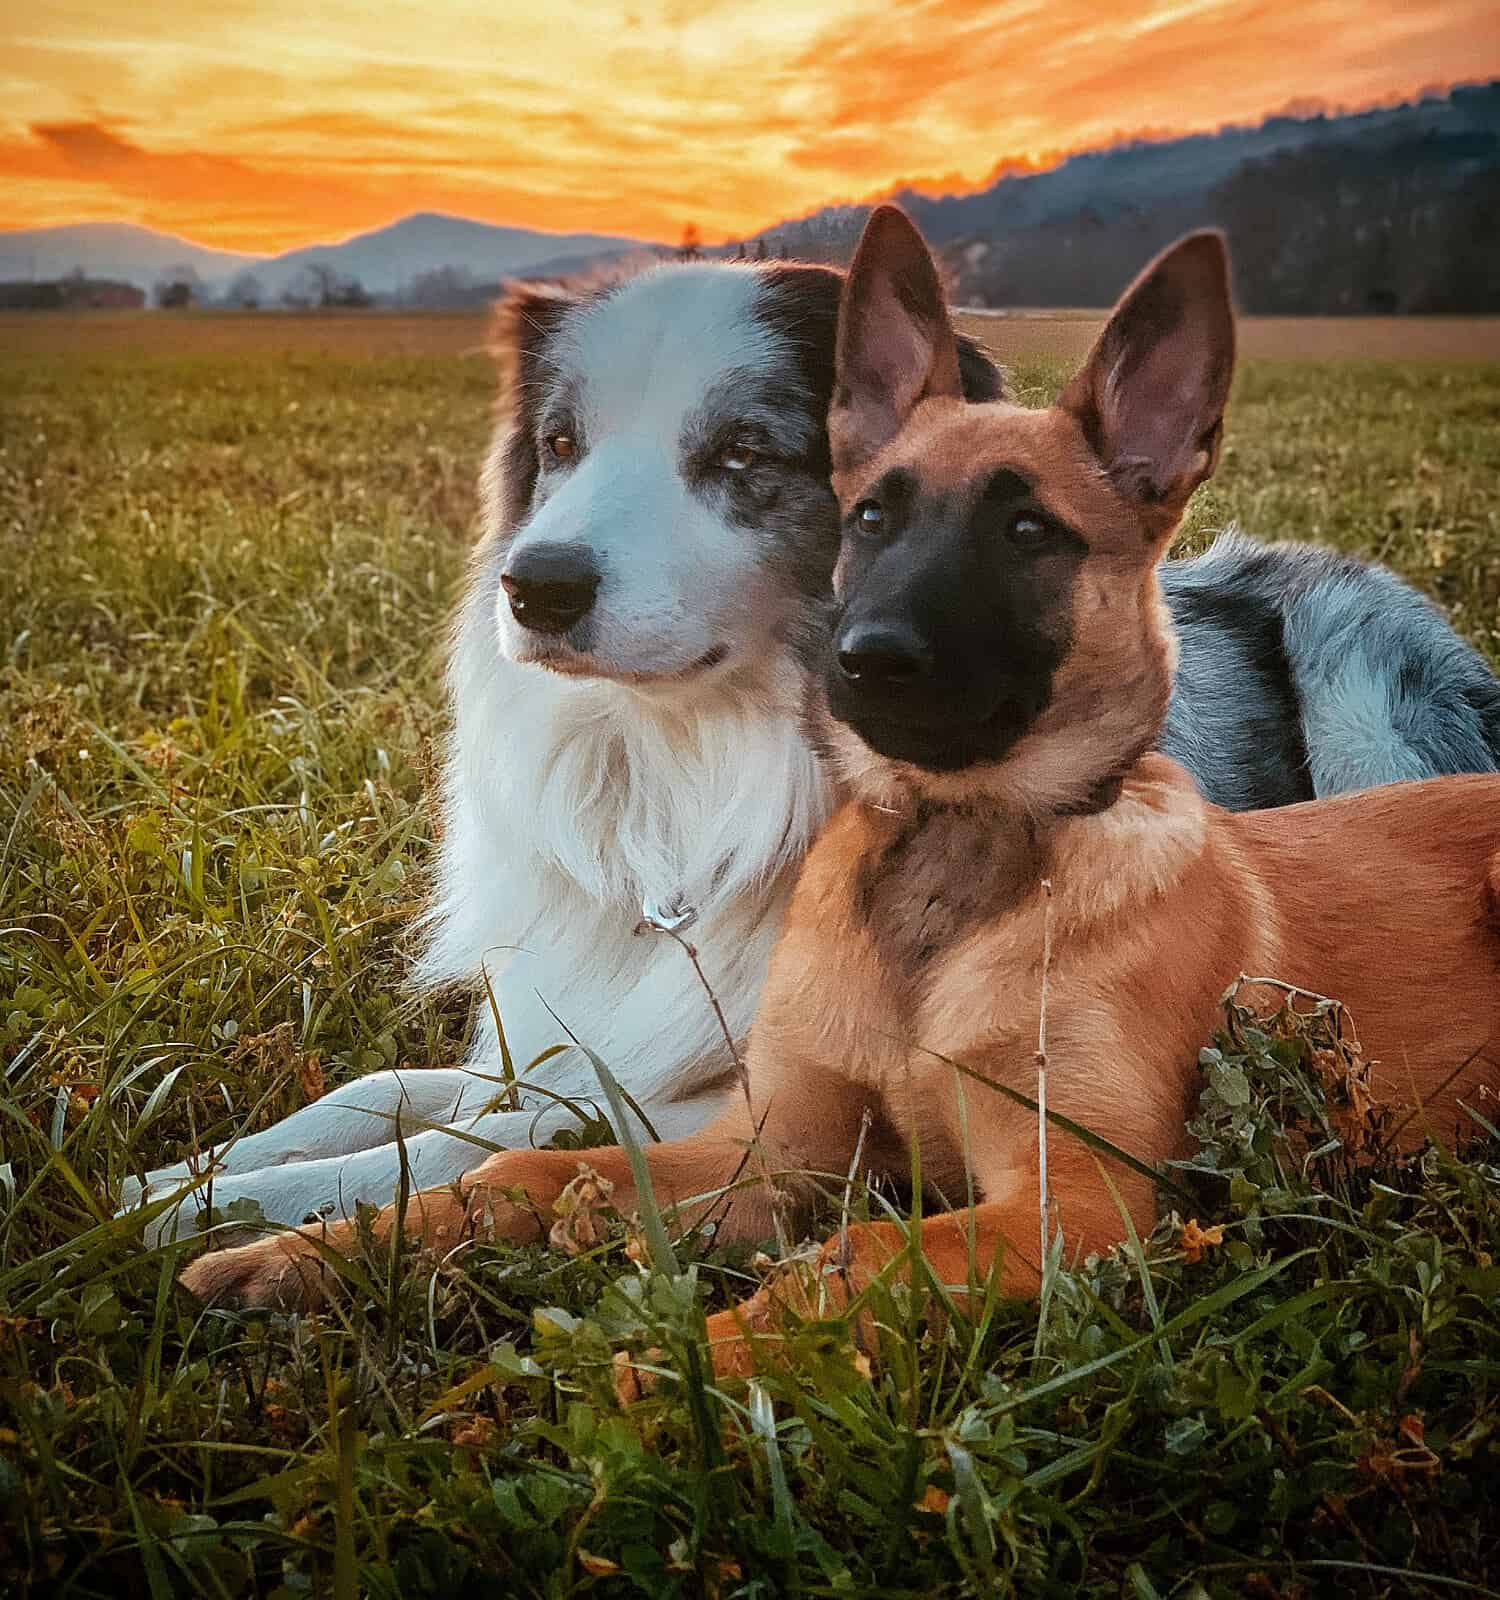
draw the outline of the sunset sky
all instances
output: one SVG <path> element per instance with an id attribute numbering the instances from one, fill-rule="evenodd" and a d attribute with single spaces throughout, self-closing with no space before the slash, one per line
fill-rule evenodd
<path id="1" fill-rule="evenodd" d="M 940 189 L 974 186 L 1009 163 L 1045 160 L 1125 134 L 1199 131 L 1308 101 L 1354 107 L 1406 97 L 1427 86 L 1500 76 L 1500 32 L 1493 0 L 994 0 L 912 0 L 882 7 L 850 0 L 646 0 L 613 8 L 577 0 L 387 0 L 43 1 L 8 4 L 0 18 L 0 227 L 111 219 L 138 222 L 227 248 L 270 252 L 375 226 L 414 210 L 446 210 L 497 223 L 674 238 L 691 219 L 710 240 L 739 236 L 832 200 L 861 198 L 909 179 Z"/>

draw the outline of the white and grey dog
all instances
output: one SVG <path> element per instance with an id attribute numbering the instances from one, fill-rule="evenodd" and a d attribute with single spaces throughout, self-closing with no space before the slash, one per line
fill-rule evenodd
<path id="1" fill-rule="evenodd" d="M 595 1068 L 573 1038 L 595 1051 L 662 1137 L 681 1137 L 706 1122 L 728 1086 L 731 1052 L 698 972 L 676 940 L 635 932 L 647 907 L 664 919 L 691 908 L 691 938 L 733 1038 L 746 1036 L 788 889 L 833 796 L 800 717 L 806 662 L 822 634 L 837 534 L 825 439 L 840 274 L 824 267 L 671 264 L 587 293 L 518 286 L 500 306 L 501 411 L 482 481 L 483 531 L 457 624 L 448 683 L 454 721 L 444 781 L 444 830 L 421 979 L 491 987 L 510 1054 L 523 1077 L 522 1109 L 499 1109 L 501 1047 L 487 998 L 470 1068 L 381 1073 L 346 1084 L 277 1125 L 149 1177 L 132 1203 L 173 1192 L 214 1165 L 213 1206 L 251 1198 L 277 1223 L 391 1200 L 400 1178 L 399 1127 L 414 1187 L 443 1185 L 494 1149 L 544 1141 L 576 1116 L 567 1102 L 600 1100 Z M 1500 690 L 1486 665 L 1415 592 L 1384 571 L 1301 546 L 1263 546 L 1229 535 L 1199 559 L 1169 563 L 1165 584 L 1181 636 L 1182 666 L 1164 743 L 1217 801 L 1243 809 L 1444 771 L 1494 770 L 1500 747 Z M 196 1226 L 208 1191 L 201 1185 L 153 1223 L 158 1237 Z M 962 360 L 971 399 L 999 393 L 1000 373 L 971 345 Z"/>

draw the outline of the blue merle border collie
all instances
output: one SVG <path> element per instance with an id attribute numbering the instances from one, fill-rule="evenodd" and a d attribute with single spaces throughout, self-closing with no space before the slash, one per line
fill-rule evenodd
<path id="1" fill-rule="evenodd" d="M 838 533 L 826 434 L 841 273 L 817 265 L 677 263 L 583 291 L 516 285 L 498 308 L 501 401 L 482 481 L 482 532 L 456 623 L 448 684 L 453 721 L 443 786 L 443 832 L 420 972 L 425 983 L 471 985 L 480 1011 L 468 1067 L 382 1073 L 351 1082 L 281 1122 L 149 1175 L 130 1202 L 180 1196 L 152 1211 L 155 1237 L 190 1229 L 213 1207 L 252 1199 L 271 1222 L 294 1223 L 393 1198 L 404 1146 L 413 1188 L 450 1182 L 492 1150 L 545 1141 L 601 1096 L 594 1051 L 658 1137 L 684 1137 L 708 1120 L 732 1084 L 731 1039 L 745 1039 L 791 882 L 832 801 L 831 777 L 803 727 L 806 637 L 826 620 Z M 1231 532 L 1201 556 L 1167 563 L 1163 584 L 1180 640 L 1180 668 L 1162 743 L 1219 805 L 1268 808 L 1390 781 L 1496 768 L 1500 750 L 1500 688 L 1485 662 L 1454 634 L 1437 610 L 1388 571 L 1308 546 L 1256 543 Z M 969 399 L 998 397 L 1002 373 L 970 342 L 961 359 Z M 500 1031 L 524 1084 L 518 1099 L 504 1091 Z"/>

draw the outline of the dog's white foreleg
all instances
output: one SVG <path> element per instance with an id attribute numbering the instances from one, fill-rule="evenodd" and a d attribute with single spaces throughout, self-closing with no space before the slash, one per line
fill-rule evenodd
<path id="1" fill-rule="evenodd" d="M 241 1173 L 359 1152 L 390 1143 L 395 1136 L 397 1116 L 413 1134 L 430 1124 L 449 1125 L 473 1114 L 500 1094 L 505 1086 L 496 1079 L 464 1069 L 416 1069 L 378 1072 L 342 1086 L 267 1129 L 227 1143 L 196 1158 L 154 1170 L 147 1175 L 144 1192 L 137 1179 L 128 1180 L 122 1201 L 127 1207 L 138 1203 L 143 1193 L 158 1194 L 214 1167 L 223 1174 Z"/>
<path id="2" fill-rule="evenodd" d="M 153 1223 L 147 1237 L 153 1243 L 193 1233 L 208 1205 L 221 1212 L 241 1200 L 255 1201 L 268 1221 L 295 1225 L 312 1216 L 351 1217 L 359 1204 L 388 1205 L 397 1195 L 401 1171 L 401 1147 L 391 1141 L 353 1154 L 287 1162 L 250 1172 L 239 1170 L 219 1174 L 190 1193 Z M 564 1128 L 577 1125 L 577 1114 L 565 1104 L 549 1103 L 522 1110 L 483 1113 L 461 1127 L 415 1133 L 402 1141 L 412 1189 L 439 1187 L 455 1180 L 495 1151 L 545 1144 Z M 679 1140 L 707 1124 L 722 1106 L 722 1096 L 713 1092 L 690 1100 L 641 1107 L 658 1138 Z M 166 1184 L 143 1197 L 147 1200 L 161 1198 L 174 1185 Z M 634 1118 L 637 1138 L 649 1138 L 644 1126 Z M 580 1151 L 579 1160 L 587 1162 L 587 1151 Z"/>

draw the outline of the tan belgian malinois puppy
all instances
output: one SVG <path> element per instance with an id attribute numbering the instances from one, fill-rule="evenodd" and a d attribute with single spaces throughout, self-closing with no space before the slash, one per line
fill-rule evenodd
<path id="1" fill-rule="evenodd" d="M 1225 989 L 1241 974 L 1275 978 L 1346 1001 L 1385 1099 L 1420 1111 L 1410 1128 L 1454 1133 L 1459 1097 L 1500 1081 L 1500 777 L 1460 777 L 1404 785 L 1262 813 L 1235 815 L 1206 804 L 1182 769 L 1152 750 L 1167 703 L 1175 652 L 1155 572 L 1191 493 L 1214 468 L 1233 363 L 1234 328 L 1224 247 L 1217 234 L 1193 234 L 1158 258 L 1126 293 L 1082 370 L 1047 410 L 962 402 L 955 340 L 929 251 L 899 210 L 872 215 L 843 294 L 831 435 L 843 538 L 819 714 L 850 794 L 807 858 L 772 965 L 747 1057 L 751 1099 L 695 1137 L 645 1152 L 658 1198 L 683 1203 L 735 1184 L 725 1227 L 756 1239 L 770 1233 L 772 1171 L 787 1206 L 806 1205 L 814 1186 L 794 1175 L 845 1171 L 869 1109 L 868 1166 L 901 1177 L 918 1139 L 924 1177 L 950 1197 L 972 1183 L 977 1205 L 924 1220 L 918 1243 L 938 1281 L 962 1286 L 997 1264 L 1002 1289 L 1029 1293 L 1038 1283 L 1039 1157 L 1036 1118 L 1008 1097 L 962 1081 L 949 1062 L 1033 1095 L 1046 943 L 1050 1105 L 1152 1165 L 1182 1153 L 1199 1049 L 1214 1028 Z M 579 1165 L 574 1152 L 498 1153 L 452 1187 L 413 1196 L 404 1225 L 440 1253 L 479 1233 L 534 1240 Z M 825 1246 L 814 1272 L 779 1272 L 750 1302 L 710 1321 L 720 1371 L 748 1370 L 745 1330 L 769 1331 L 786 1310 L 844 1303 L 909 1247 L 898 1225 L 859 1224 Z M 348 1244 L 348 1224 L 282 1235 L 197 1259 L 185 1279 L 203 1297 L 249 1304 L 309 1305 L 325 1291 L 317 1238 Z M 1054 1129 L 1048 1179 L 1068 1251 L 1104 1249 L 1125 1234 L 1119 1206 L 1093 1152 Z M 588 1152 L 623 1211 L 638 1203 L 623 1151 Z M 1139 1227 L 1151 1224 L 1150 1180 L 1121 1170 L 1115 1186 Z"/>

